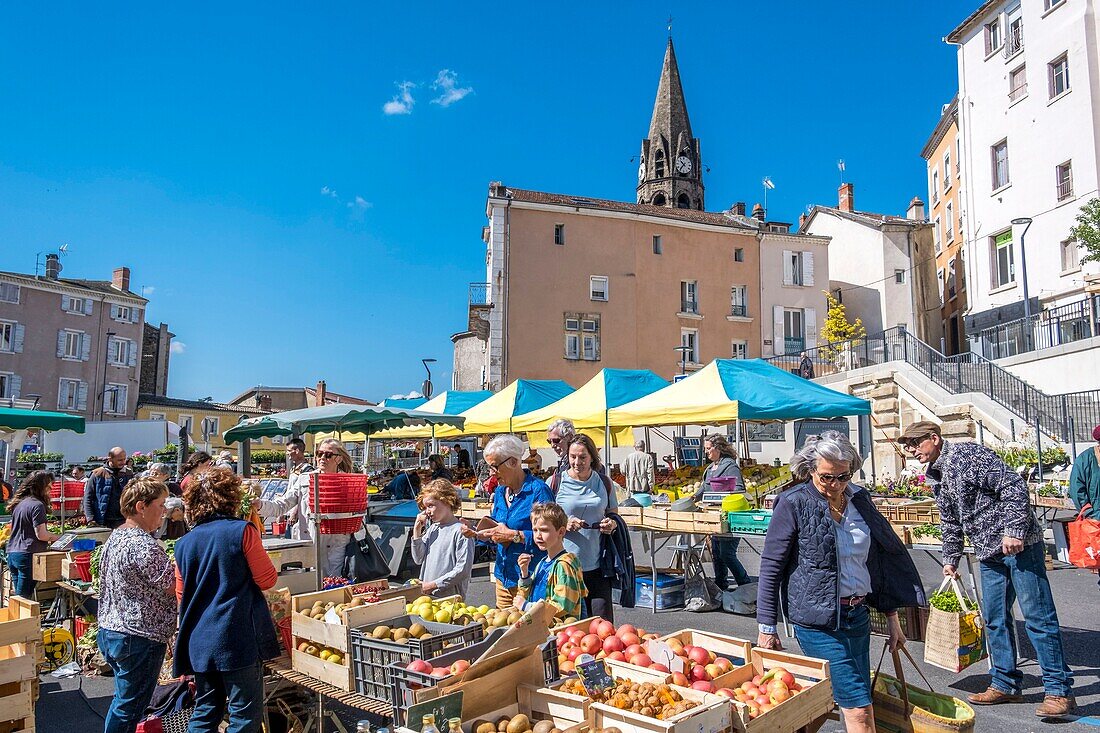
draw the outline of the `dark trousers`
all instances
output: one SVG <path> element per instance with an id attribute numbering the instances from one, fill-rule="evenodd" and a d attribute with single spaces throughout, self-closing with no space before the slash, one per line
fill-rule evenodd
<path id="1" fill-rule="evenodd" d="M 228 707 L 229 723 L 225 733 L 258 733 L 262 728 L 264 702 L 263 697 L 263 669 L 261 661 L 244 668 L 228 671 L 215 671 L 195 674 L 196 694 L 196 705 L 189 724 L 188 733 L 216 733 Z"/>
<path id="2" fill-rule="evenodd" d="M 729 591 L 728 580 L 728 575 L 732 574 L 734 582 L 738 586 L 748 584 L 751 580 L 746 570 L 737 557 L 737 551 L 740 541 L 740 537 L 726 538 L 711 537 L 711 543 L 714 571 L 714 580 L 720 589 Z"/>
<path id="3" fill-rule="evenodd" d="M 585 607 L 590 617 L 601 617 L 608 621 L 613 623 L 614 619 L 612 596 L 612 584 L 610 579 L 604 577 L 600 569 L 583 572 L 583 577 L 588 595 L 585 600 Z"/>

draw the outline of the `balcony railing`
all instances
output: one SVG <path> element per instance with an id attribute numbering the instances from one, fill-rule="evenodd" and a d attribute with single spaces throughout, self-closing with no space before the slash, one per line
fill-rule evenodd
<path id="1" fill-rule="evenodd" d="M 999 359 L 1018 354 L 1074 342 L 1100 334 L 1100 322 L 1096 306 L 1100 296 L 1091 296 L 1083 300 L 1042 311 L 1027 318 L 1019 319 L 974 333 L 968 333 L 973 349 L 989 359 Z"/>
<path id="2" fill-rule="evenodd" d="M 478 282 L 480 283 L 470 283 L 469 288 L 469 305 L 474 306 L 491 305 L 490 297 L 491 291 L 489 283 Z"/>
<path id="3" fill-rule="evenodd" d="M 1009 29 L 1008 37 L 1004 46 L 1003 53 L 1006 58 L 1011 57 L 1023 49 L 1024 42 L 1022 26 L 1016 26 Z"/>
<path id="4" fill-rule="evenodd" d="M 1073 196 L 1073 192 L 1072 179 L 1068 178 L 1058 181 L 1057 188 L 1057 200 L 1060 202 L 1068 199 Z"/>
<path id="5" fill-rule="evenodd" d="M 1014 88 L 1010 89 L 1009 94 L 1010 101 L 1015 101 L 1021 98 L 1027 94 L 1027 83 L 1025 82 Z"/>
<path id="6" fill-rule="evenodd" d="M 738 317 L 747 317 L 748 313 L 747 305 L 743 304 L 732 304 L 731 309 L 731 316 Z"/>
<path id="7" fill-rule="evenodd" d="M 682 299 L 680 312 L 690 314 L 699 314 L 699 304 L 697 300 L 688 300 Z"/>
<path id="8" fill-rule="evenodd" d="M 804 338 L 794 338 L 786 337 L 784 340 L 784 354 L 791 354 L 803 351 L 805 347 Z"/>

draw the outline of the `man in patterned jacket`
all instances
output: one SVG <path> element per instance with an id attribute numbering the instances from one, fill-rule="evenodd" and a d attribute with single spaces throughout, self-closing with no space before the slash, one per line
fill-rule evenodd
<path id="1" fill-rule="evenodd" d="M 980 563 L 982 607 L 992 668 L 989 689 L 969 696 L 970 703 L 988 705 L 1021 701 L 1023 674 L 1018 670 L 1012 606 L 1018 599 L 1042 672 L 1045 700 L 1035 711 L 1039 717 L 1061 717 L 1076 709 L 1072 691 L 1073 678 L 1065 660 L 1056 609 L 1046 573 L 1042 530 L 1030 505 L 1026 484 L 993 450 L 972 442 L 947 443 L 942 438 L 938 424 L 922 420 L 904 430 L 898 442 L 926 466 L 926 478 L 934 491 L 942 523 L 944 576 L 956 577 L 966 535 Z"/>

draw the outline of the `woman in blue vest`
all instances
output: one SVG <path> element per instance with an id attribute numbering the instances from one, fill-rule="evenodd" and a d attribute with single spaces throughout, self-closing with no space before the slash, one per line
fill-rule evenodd
<path id="1" fill-rule="evenodd" d="M 176 675 L 193 674 L 196 682 L 196 705 L 187 733 L 216 733 L 228 708 L 229 722 L 228 733 L 252 733 L 261 730 L 263 706 L 263 661 L 280 655 L 276 632 L 263 592 L 275 585 L 278 575 L 262 545 L 260 533 L 254 525 L 237 517 L 243 491 L 240 478 L 228 469 L 214 468 L 191 480 L 184 492 L 187 515 L 195 527 L 175 544 L 180 620 L 174 659 Z"/>

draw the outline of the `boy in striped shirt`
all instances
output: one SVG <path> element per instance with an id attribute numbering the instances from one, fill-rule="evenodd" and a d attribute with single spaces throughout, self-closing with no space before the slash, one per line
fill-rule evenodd
<path id="1" fill-rule="evenodd" d="M 563 542 L 566 532 L 568 518 L 560 505 L 548 502 L 535 504 L 532 508 L 531 516 L 534 544 L 547 554 L 530 573 L 531 554 L 521 554 L 517 559 L 520 572 L 519 587 L 514 604 L 517 609 L 523 610 L 525 606 L 538 600 L 545 600 L 556 607 L 556 616 L 580 618 L 584 615 L 583 600 L 587 594 L 580 562 L 575 555 L 566 551 Z"/>

